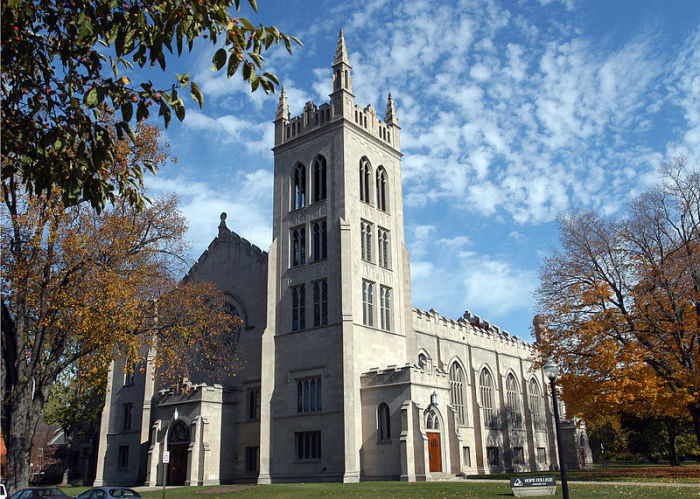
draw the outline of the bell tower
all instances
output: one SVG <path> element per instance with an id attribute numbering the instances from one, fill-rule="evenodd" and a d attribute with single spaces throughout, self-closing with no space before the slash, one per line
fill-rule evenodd
<path id="1" fill-rule="evenodd" d="M 259 484 L 280 480 L 332 480 L 353 482 L 361 480 L 362 412 L 361 375 L 375 367 L 406 364 L 407 332 L 412 327 L 409 267 L 404 235 L 398 117 L 392 95 L 388 96 L 385 119 L 379 118 L 373 106 L 357 107 L 352 90 L 352 70 L 344 36 L 341 29 L 332 66 L 332 90 L 329 103 L 318 105 L 307 101 L 301 114 L 291 118 L 284 88 L 275 114 L 273 240 L 268 259 L 268 319 L 262 342 L 260 469 Z"/>

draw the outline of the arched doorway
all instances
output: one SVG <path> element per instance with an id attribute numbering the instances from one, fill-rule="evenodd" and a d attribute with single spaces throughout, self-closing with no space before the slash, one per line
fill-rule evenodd
<path id="1" fill-rule="evenodd" d="M 171 426 L 168 436 L 168 449 L 170 453 L 170 462 L 168 465 L 168 474 L 167 485 L 177 485 L 181 486 L 185 485 L 187 470 L 187 464 L 188 450 L 190 441 L 189 436 L 189 430 L 187 424 L 180 420 L 176 420 Z"/>
<path id="2" fill-rule="evenodd" d="M 430 407 L 426 412 L 426 433 L 428 438 L 429 472 L 442 472 L 441 447 L 440 420 L 434 408 Z"/>

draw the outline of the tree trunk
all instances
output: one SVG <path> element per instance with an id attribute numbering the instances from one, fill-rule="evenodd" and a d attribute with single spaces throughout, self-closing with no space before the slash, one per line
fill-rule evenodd
<path id="1" fill-rule="evenodd" d="M 667 425 L 669 456 L 670 466 L 680 466 L 680 464 L 676 450 L 676 444 L 677 434 L 675 426 L 673 422 L 669 422 Z"/>
<path id="2" fill-rule="evenodd" d="M 700 402 L 696 402 L 694 403 L 688 404 L 688 408 L 690 412 L 692 418 L 698 446 L 700 449 Z"/>
<path id="3" fill-rule="evenodd" d="M 28 486 L 30 478 L 30 465 L 31 451 L 36 428 L 42 408 L 41 397 L 32 398 L 32 385 L 28 383 L 28 388 L 16 391 L 13 400 L 3 406 L 3 410 L 9 410 L 5 416 L 8 421 L 9 432 L 4 435 L 7 451 L 7 469 L 6 484 L 9 490 L 15 491 Z"/>

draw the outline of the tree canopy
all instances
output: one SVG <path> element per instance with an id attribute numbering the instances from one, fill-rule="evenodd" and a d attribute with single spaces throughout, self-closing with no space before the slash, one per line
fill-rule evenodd
<path id="1" fill-rule="evenodd" d="M 543 261 L 537 298 L 549 321 L 548 339 L 539 346 L 544 354 L 555 356 L 566 372 L 563 380 L 567 404 L 572 411 L 591 418 L 592 413 L 623 409 L 644 417 L 673 417 L 690 413 L 700 440 L 700 173 L 685 166 L 685 159 L 679 158 L 661 167 L 662 184 L 642 194 L 630 203 L 627 214 L 619 219 L 606 218 L 594 212 L 575 213 L 562 218 L 559 225 L 561 248 Z"/>
<path id="2" fill-rule="evenodd" d="M 37 418 L 59 380 L 74 377 L 82 387 L 103 380 L 106 367 L 117 355 L 134 365 L 146 349 L 156 347 L 155 368 L 164 381 L 188 376 L 195 367 L 187 355 L 195 345 L 202 351 L 202 360 L 214 359 L 224 366 L 235 367 L 235 349 L 220 347 L 240 326 L 240 321 L 228 312 L 224 295 L 208 283 L 180 280 L 186 266 L 185 221 L 178 211 L 176 198 L 158 199 L 141 212 L 123 198 L 117 198 L 113 205 L 98 213 L 84 203 L 69 207 L 63 205 L 61 192 L 56 188 L 44 196 L 27 196 L 11 178 L 4 186 L 1 194 L 2 338 L 2 363 L 0 367 L 0 386 L 2 390 L 2 431 L 8 450 L 8 484 L 13 489 L 26 486 L 29 472 L 29 453 Z M 169 157 L 160 142 L 159 129 L 142 123 L 137 126 L 135 143 L 126 138 L 117 141 L 115 165 L 139 158 L 161 164 Z"/>
<path id="3" fill-rule="evenodd" d="M 263 53 L 273 45 L 283 44 L 289 52 L 298 39 L 281 32 L 274 26 L 255 26 L 246 19 L 230 15 L 240 9 L 240 0 L 39 0 L 35 1 L 7 0 L 2 3 L 2 76 L 0 92 L 3 121 L 1 146 L 3 182 L 13 181 L 35 195 L 51 195 L 53 187 L 58 187 L 63 205 L 67 207 L 86 200 L 98 211 L 119 196 L 139 208 L 144 207 L 143 176 L 145 171 L 155 172 L 155 162 L 130 163 L 111 170 L 104 166 L 114 163 L 116 141 L 124 136 L 134 137 L 130 124 L 149 118 L 155 108 L 167 128 L 173 114 L 181 121 L 185 116 L 185 107 L 179 92 L 185 86 L 201 108 L 204 96 L 189 74 L 176 75 L 171 86 L 158 89 L 151 80 L 133 81 L 122 72 L 136 68 L 166 69 L 166 54 L 191 51 L 196 40 L 207 39 L 214 46 L 224 45 L 213 54 L 212 70 L 225 69 L 228 78 L 239 72 L 253 91 L 261 87 L 266 93 L 273 92 L 278 78 L 263 69 Z M 111 132 L 112 124 L 103 122 L 104 114 L 98 111 L 105 105 L 120 112 L 121 118 L 115 123 L 116 135 Z M 257 11 L 256 0 L 248 0 L 251 7 Z"/>

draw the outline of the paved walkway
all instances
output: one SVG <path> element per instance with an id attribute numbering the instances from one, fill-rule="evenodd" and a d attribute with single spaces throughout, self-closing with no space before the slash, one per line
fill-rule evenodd
<path id="1" fill-rule="evenodd" d="M 569 480 L 567 484 L 584 485 L 599 485 L 632 486 L 644 486 L 673 487 L 681 487 L 700 488 L 700 483 L 653 482 L 620 481 L 575 481 Z M 510 483 L 510 481 L 505 479 L 465 479 L 464 482 L 490 483 L 488 482 L 506 483 Z M 557 485 L 561 485 L 561 481 L 557 479 Z"/>

